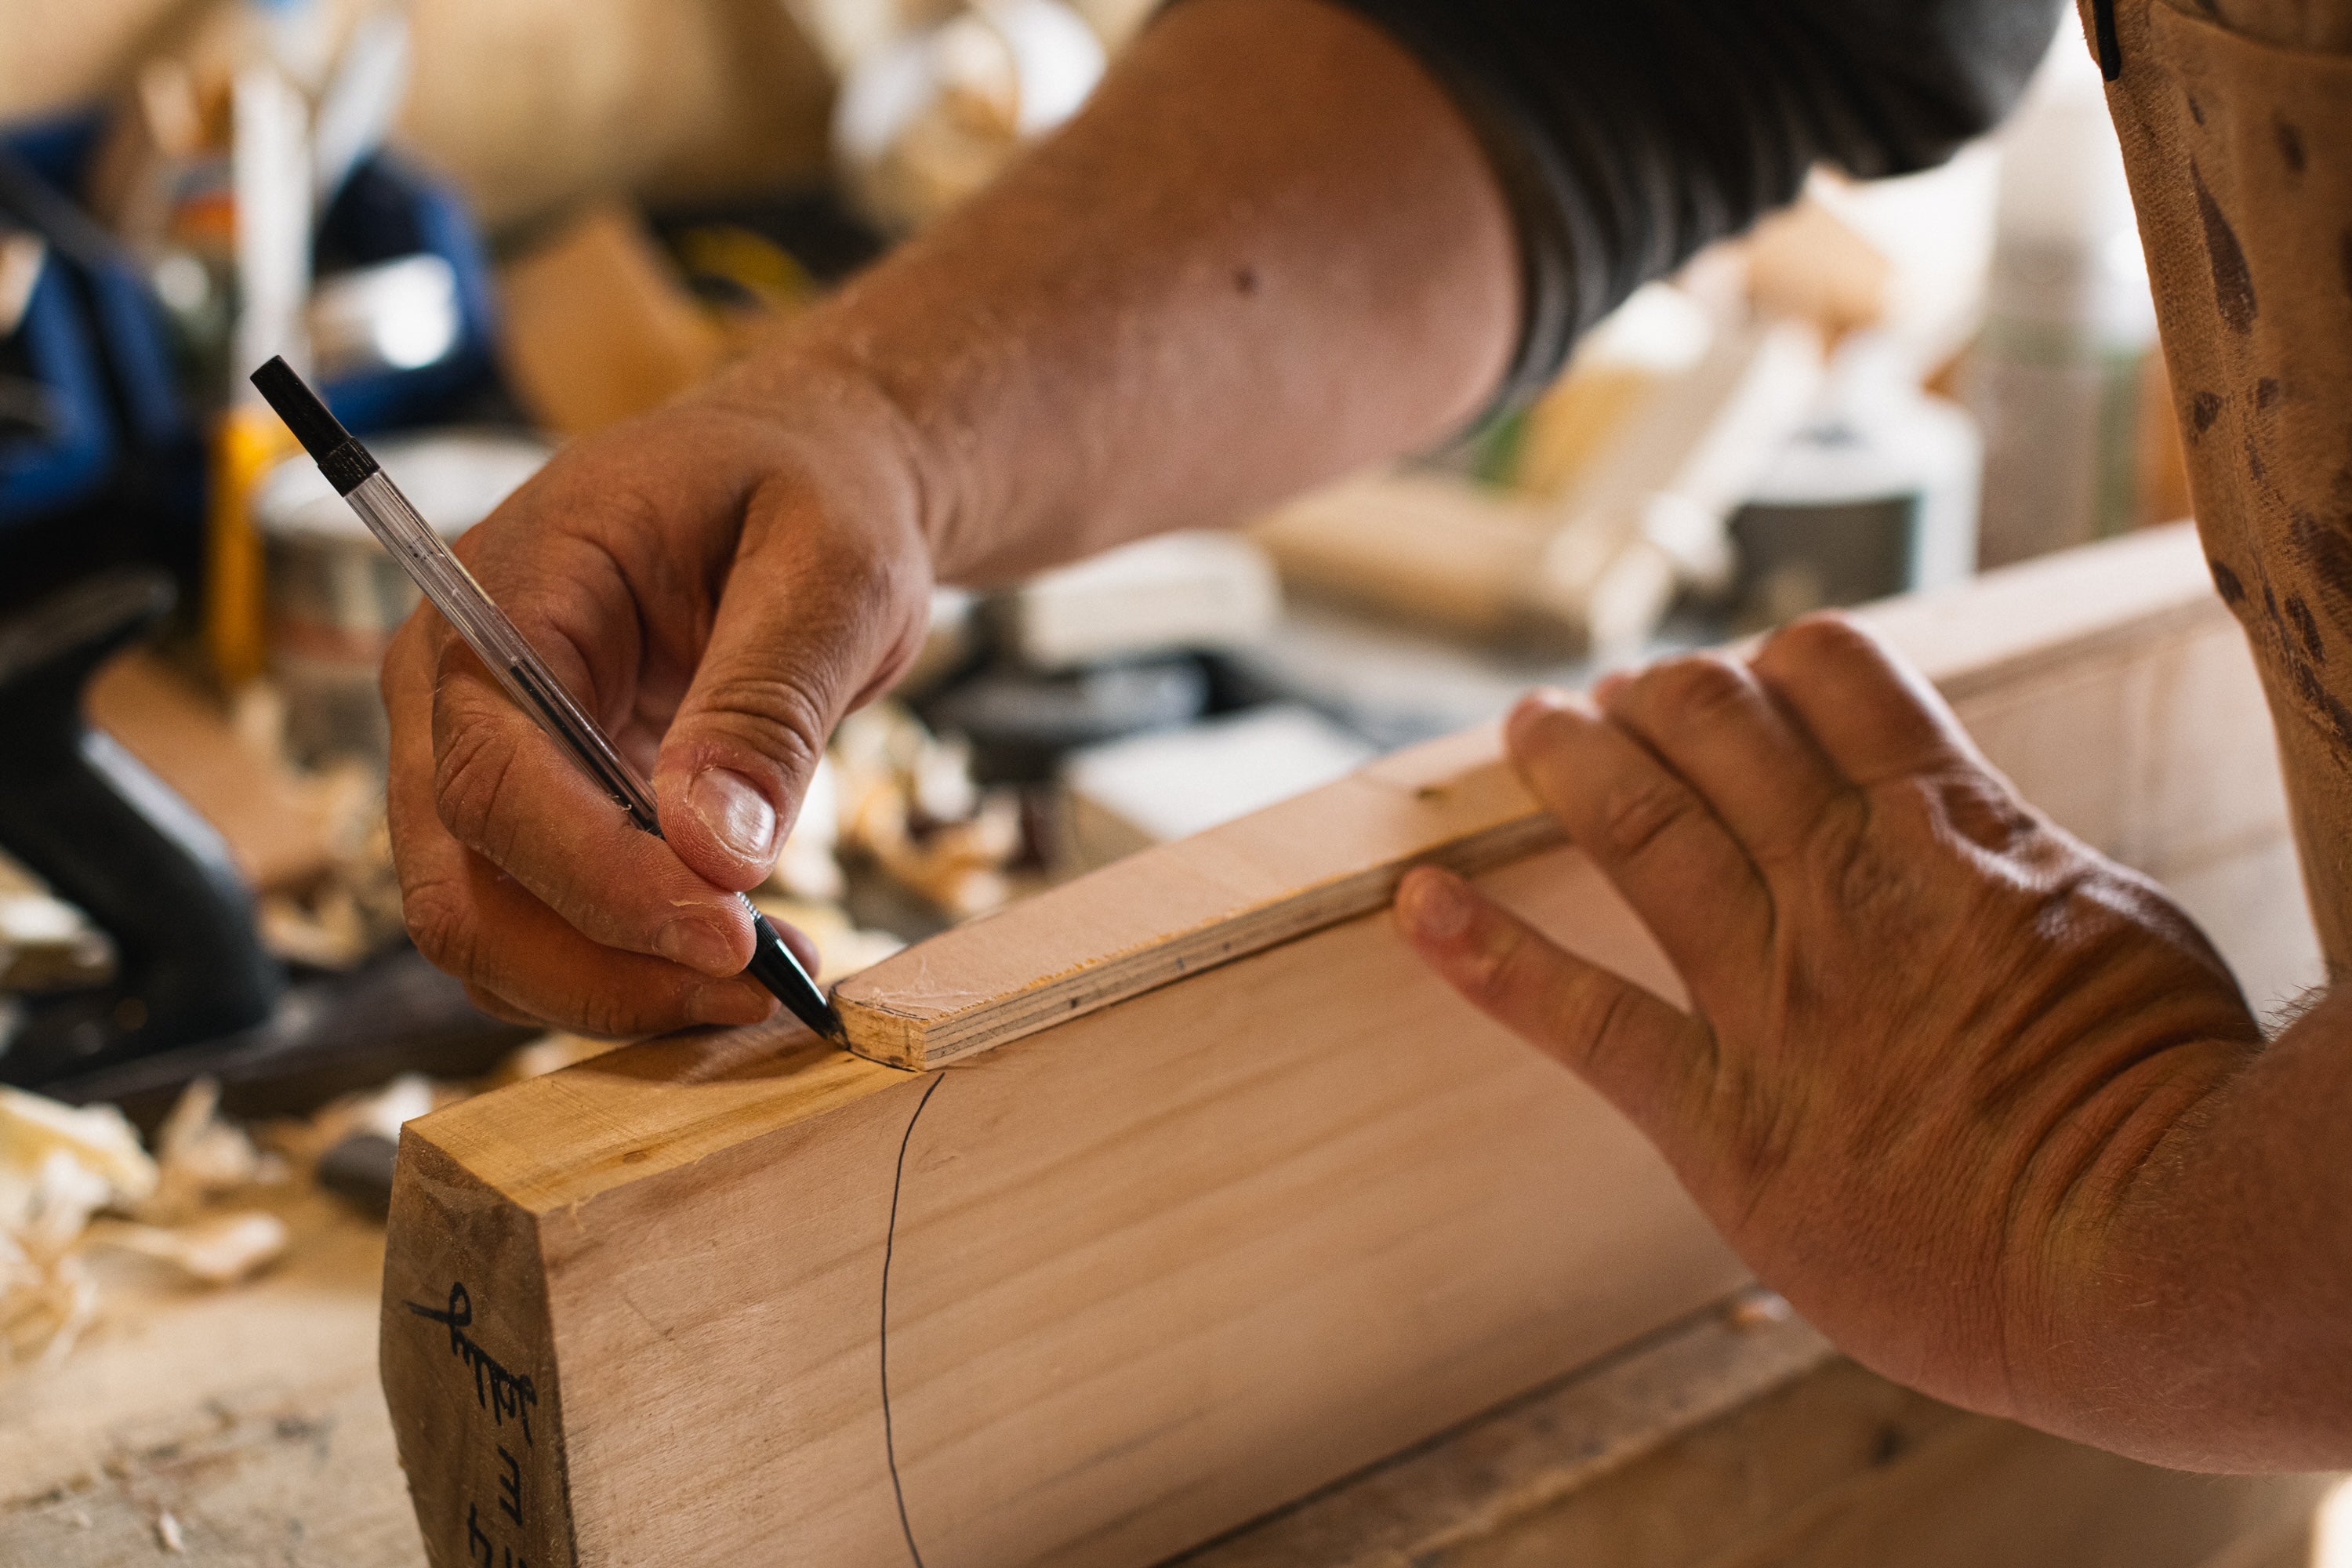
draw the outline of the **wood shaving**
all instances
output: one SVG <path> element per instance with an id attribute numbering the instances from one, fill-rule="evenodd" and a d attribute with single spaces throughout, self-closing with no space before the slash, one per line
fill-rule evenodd
<path id="1" fill-rule="evenodd" d="M 467 1098 L 470 1089 L 405 1073 L 377 1088 L 341 1097 L 306 1118 L 271 1122 L 261 1131 L 268 1148 L 307 1173 L 328 1151 L 356 1133 L 371 1132 L 396 1142 L 404 1122 Z"/>
<path id="2" fill-rule="evenodd" d="M 26 1249 L 13 1237 L 0 1234 L 0 1365 L 52 1365 L 68 1353 L 97 1313 L 97 1287 L 74 1254 L 44 1259 Z"/>
<path id="3" fill-rule="evenodd" d="M 836 901 L 844 896 L 847 885 L 836 855 L 840 832 L 839 792 L 836 771 L 830 759 L 821 759 L 812 776 L 766 889 L 777 895 L 814 901 Z"/>
<path id="4" fill-rule="evenodd" d="M 258 901 L 259 924 L 266 947 L 281 959 L 327 970 L 347 971 L 397 942 L 404 931 L 398 880 L 394 866 L 381 785 L 355 765 L 345 764 L 303 777 L 316 795 L 332 857 L 326 871 L 301 887 L 271 890 Z"/>
<path id="5" fill-rule="evenodd" d="M 116 958 L 110 941 L 72 906 L 40 890 L 0 890 L 0 988 L 16 994 L 36 994 L 105 984 L 115 973 Z"/>
<path id="6" fill-rule="evenodd" d="M 123 1223 L 104 1223 L 91 1229 L 89 1245 L 125 1250 L 169 1263 L 196 1280 L 214 1285 L 234 1284 L 253 1275 L 283 1254 L 291 1236 L 283 1219 L 261 1210 L 217 1215 L 175 1227 Z"/>
<path id="7" fill-rule="evenodd" d="M 152 1194 L 135 1206 L 136 1216 L 150 1223 L 171 1224 L 188 1218 L 215 1195 L 240 1187 L 284 1180 L 285 1162 L 263 1153 L 242 1129 L 218 1117 L 219 1089 L 216 1081 L 202 1077 L 189 1086 L 160 1128 L 155 1141 L 158 1180 Z"/>
<path id="8" fill-rule="evenodd" d="M 105 1184 L 109 1190 L 130 1203 L 142 1200 L 153 1193 L 159 1178 L 157 1167 L 142 1148 L 133 1127 L 111 1106 L 73 1107 L 20 1089 L 0 1087 L 0 1222 L 14 1229 L 18 1211 L 8 1203 L 10 1177 L 27 1181 L 52 1153 L 62 1152 Z"/>
<path id="9" fill-rule="evenodd" d="M 128 1121 L 112 1106 L 73 1107 L 26 1091 L 0 1087 L 0 1367 L 54 1363 L 69 1352 L 98 1315 L 100 1289 L 85 1259 L 94 1247 L 110 1246 L 161 1258 L 209 1284 L 243 1279 L 284 1251 L 289 1235 L 282 1221 L 268 1213 L 204 1213 L 218 1195 L 282 1175 L 283 1163 L 258 1152 L 246 1133 L 218 1118 L 218 1086 L 202 1079 L 188 1089 L 158 1132 L 158 1158 L 150 1158 Z"/>
<path id="10" fill-rule="evenodd" d="M 0 1089 L 0 1364 L 50 1363 L 67 1354 L 95 1316 L 98 1287 L 84 1270 L 78 1251 L 92 1215 L 110 1205 L 128 1206 L 152 1196 L 159 1174 L 128 1121 L 110 1107 L 73 1108 L 19 1089 Z"/>
<path id="11" fill-rule="evenodd" d="M 905 708 L 884 701 L 853 715 L 836 731 L 830 758 L 838 776 L 841 844 L 871 858 L 892 879 L 959 921 L 992 911 L 1016 898 L 1021 887 L 1009 869 L 1026 848 L 1019 797 L 1013 791 L 980 791 L 972 782 L 969 747 L 961 738 L 936 738 Z"/>

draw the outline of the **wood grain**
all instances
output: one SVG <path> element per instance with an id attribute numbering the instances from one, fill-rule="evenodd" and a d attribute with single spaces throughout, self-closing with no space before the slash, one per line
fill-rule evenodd
<path id="1" fill-rule="evenodd" d="M 383 1366 L 430 1550 L 452 1564 L 495 1469 L 499 1426 L 469 1369 L 409 1304 L 437 1306 L 465 1282 L 488 1353 L 534 1380 L 541 1440 L 555 1433 L 568 1491 L 517 1548 L 609 1563 L 755 1552 L 778 1540 L 826 1563 L 903 1562 L 893 1458 L 917 1541 L 941 1562 L 1150 1562 L 1718 1295 L 1742 1274 L 1638 1138 L 1595 1099 L 1398 960 L 1385 921 L 1360 917 L 927 1079 L 823 1049 L 782 1028 L 659 1042 L 455 1108 L 408 1129 L 387 1269 Z M 1488 876 L 1487 886 L 1585 952 L 1671 987 L 1635 924 L 1576 858 L 1559 850 Z M 883 1428 L 880 1295 L 889 1253 L 891 1433 Z"/>

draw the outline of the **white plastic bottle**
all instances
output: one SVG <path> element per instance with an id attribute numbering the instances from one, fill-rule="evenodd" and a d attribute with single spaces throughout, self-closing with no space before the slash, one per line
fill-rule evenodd
<path id="1" fill-rule="evenodd" d="M 2137 444 L 2147 360 L 2156 344 L 2156 319 L 2126 174 L 2097 68 L 2071 28 L 2065 29 L 2016 116 L 2001 134 L 2002 165 L 1997 231 L 1982 331 L 1966 377 L 1968 401 L 1982 424 L 1987 451 L 1979 541 L 1979 561 L 1992 567 L 2120 531 L 2137 519 Z"/>

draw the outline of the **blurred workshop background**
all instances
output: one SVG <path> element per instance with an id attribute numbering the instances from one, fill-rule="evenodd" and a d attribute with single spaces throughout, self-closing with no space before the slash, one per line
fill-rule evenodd
<path id="1" fill-rule="evenodd" d="M 593 1047 L 473 1013 L 406 948 L 381 807 L 385 730 L 374 668 L 415 593 L 251 395 L 245 372 L 287 353 L 452 535 L 480 519 L 565 440 L 663 402 L 986 182 L 1084 100 L 1152 0 L 0 0 L 0 1363 L 57 1354 L 89 1317 L 91 1288 L 73 1265 L 83 1220 L 110 1207 L 147 1223 L 142 1246 L 232 1278 L 283 1244 L 266 1226 L 190 1230 L 205 1194 L 289 1163 L 367 1202 L 389 1179 L 388 1141 L 400 1118 L 497 1076 L 540 1070 Z M 1857 185 L 1823 173 L 1796 207 L 1636 296 L 1591 337 L 1557 386 L 1527 411 L 1393 471 L 1364 474 L 1229 533 L 1170 536 L 976 597 L 937 595 L 929 648 L 900 689 L 845 722 L 761 904 L 814 937 L 828 982 L 945 926 L 1153 843 L 1188 835 L 1357 768 L 1380 752 L 1491 719 L 1536 680 L 1581 682 L 1595 670 L 1905 591 L 2188 511 L 2153 312 L 2116 143 L 2093 65 L 2068 29 L 2015 121 L 1926 176 Z M 163 1177 L 111 1106 L 159 1136 Z M 43 1173 L 69 1147 L 82 1186 Z"/>

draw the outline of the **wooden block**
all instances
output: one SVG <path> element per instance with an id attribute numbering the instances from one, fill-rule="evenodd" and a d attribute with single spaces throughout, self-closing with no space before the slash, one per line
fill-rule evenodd
<path id="1" fill-rule="evenodd" d="M 404 1128 L 387 1256 L 382 1352 L 385 1386 L 430 1557 L 448 1568 L 491 1550 L 580 1565 L 705 1561 L 1121 1564 L 1160 1561 L 1579 1365 L 1723 1295 L 1743 1274 L 1646 1144 L 1592 1093 L 1470 1010 L 1407 954 L 1380 906 L 1402 865 L 1424 857 L 1486 864 L 1485 887 L 1571 948 L 1676 998 L 1680 990 L 1646 933 L 1586 860 L 1546 834 L 1483 732 L 1405 754 L 1290 805 L 1134 858 L 877 965 L 855 1005 L 893 1020 L 894 1042 L 970 1057 L 923 1077 L 839 1052 L 783 1026 L 655 1040 L 468 1101 Z M 2161 658 L 2219 623 L 2191 539 L 2137 540 L 1880 614 L 1881 626 L 1966 705 L 2111 700 L 2112 688 L 2071 679 L 2084 658 Z M 2108 760 L 2068 752 L 2000 758 L 2026 784 Z"/>
<path id="2" fill-rule="evenodd" d="M 1500 760 L 1499 731 L 1488 730 L 1400 752 L 1336 784 L 1175 845 L 1158 847 L 999 916 L 948 932 L 937 977 L 922 962 L 886 961 L 888 977 L 876 984 L 845 983 L 835 996 L 856 1051 L 878 1061 L 916 1068 L 940 1065 L 1073 1018 L 1166 983 L 1385 906 L 1406 868 L 1429 861 L 1470 873 L 1522 858 L 1560 837 Z M 1097 879 L 1115 874 L 1124 888 Z"/>
<path id="3" fill-rule="evenodd" d="M 533 1469 L 527 1555 L 614 1563 L 670 1559 L 685 1519 L 714 1521 L 708 1549 L 854 1563 L 898 1558 L 897 1483 L 922 1550 L 953 1561 L 1152 1561 L 1721 1293 L 1741 1275 L 1643 1143 L 1594 1099 L 1400 961 L 1386 921 L 1365 917 L 1078 1022 L 951 1075 L 915 1079 L 775 1029 L 640 1046 L 413 1128 L 404 1147 L 386 1283 L 385 1373 L 427 1537 L 451 1563 L 499 1475 L 499 1444 Z M 1671 986 L 1628 916 L 1565 851 L 1500 873 L 1488 885 L 1585 951 Z M 532 1384 L 479 1384 L 446 1322 L 458 1284 L 467 1343 Z M 886 1265 L 890 1430 L 878 1398 Z M 711 1366 L 761 1370 L 713 1391 Z"/>
<path id="4" fill-rule="evenodd" d="M 588 207 L 549 240 L 501 269 L 500 352 L 518 396 L 541 426 L 562 435 L 583 434 L 655 407 L 715 370 L 726 352 L 723 335 L 675 274 L 634 212 L 615 202 Z"/>

